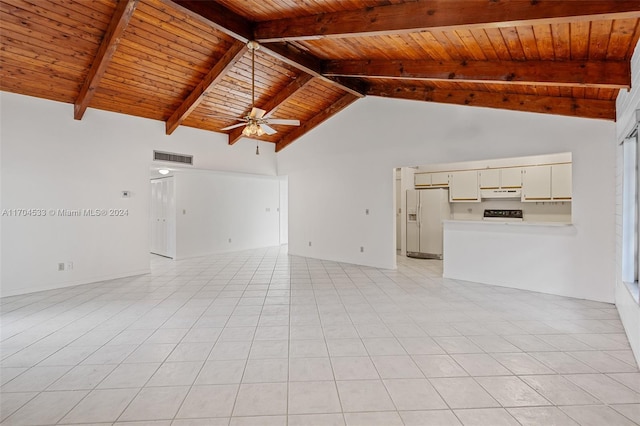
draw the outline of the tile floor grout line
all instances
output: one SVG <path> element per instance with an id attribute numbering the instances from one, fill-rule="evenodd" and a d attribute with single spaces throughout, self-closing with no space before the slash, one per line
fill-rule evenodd
<path id="1" fill-rule="evenodd" d="M 30 401 L 36 398 L 41 394 L 47 391 L 48 387 L 54 384 L 58 380 L 78 366 L 85 360 L 103 347 L 107 345 L 110 339 L 90 354 L 77 364 L 71 367 L 70 369 L 44 389 L 40 391 L 18 409 L 14 410 L 14 414 L 16 412 Z M 70 347 L 71 343 L 79 339 L 86 334 L 96 329 L 101 324 L 98 324 L 93 328 L 82 334 L 77 338 L 62 347 L 57 351 L 46 357 L 31 367 L 29 367 L 22 373 L 1 386 L 4 386 L 33 368 L 38 366 L 39 364 L 60 351 L 65 348 Z M 99 382 L 93 389 L 89 390 L 85 396 L 75 405 L 61 417 L 60 421 L 74 408 L 92 392 L 101 382 Z M 104 322 L 120 313 L 136 302 L 132 302 L 132 303 L 124 307 L 113 315 L 103 321 Z M 13 415 L 13 413 L 6 418 L 8 419 Z M 96 297 L 102 296 L 104 294 L 97 296 Z"/>
<path id="2" fill-rule="evenodd" d="M 224 329 L 228 323 L 232 315 L 231 313 L 222 328 L 220 333 L 214 342 L 205 359 L 201 367 L 196 375 L 185 396 L 179 405 L 176 412 L 171 420 L 173 424 L 176 419 L 185 402 L 196 384 L 195 384 L 203 370 L 216 345 L 220 340 L 222 336 Z M 219 293 L 211 302 L 208 306 L 208 308 L 212 306 L 215 301 L 219 297 Z M 228 282 L 232 281 L 237 274 L 236 272 L 233 277 L 229 279 L 227 283 L 223 288 L 227 287 L 229 285 Z M 240 384 L 238 384 L 238 388 L 234 400 L 234 406 L 235 404 L 235 400 L 240 390 Z M 233 415 L 233 405 L 229 417 L 229 424 Z M 245 362 L 245 368 L 248 361 L 248 356 Z M 235 303 L 234 308 L 237 307 L 239 302 Z M 204 311 L 199 317 L 200 319 L 204 315 Z M 193 325 L 197 324 L 197 320 Z M 243 265 L 247 263 L 245 262 Z M 243 372 L 244 375 L 244 369 Z"/>
<path id="3" fill-rule="evenodd" d="M 438 360 L 457 364 L 461 374 L 499 406 L 483 411 L 485 418 L 523 420 L 525 413 L 548 413 L 561 421 L 586 422 L 588 416 L 603 416 L 610 422 L 634 421 L 630 404 L 640 405 L 640 393 L 633 384 L 640 375 L 614 307 L 600 303 L 439 278 L 441 264 L 398 259 L 398 270 L 394 271 L 288 255 L 282 248 L 254 250 L 169 262 L 157 262 L 151 275 L 146 280 L 120 280 L 105 290 L 90 284 L 82 295 L 75 289 L 57 291 L 49 305 L 43 299 L 33 302 L 41 312 L 52 312 L 52 306 L 66 306 L 59 322 L 32 324 L 32 335 L 48 336 L 76 323 L 51 343 L 60 349 L 23 369 L 7 370 L 12 377 L 6 384 L 18 379 L 5 395 L 13 397 L 8 416 L 17 421 L 29 414 L 49 419 L 47 412 L 38 412 L 34 404 L 39 401 L 54 401 L 58 391 L 51 389 L 58 381 L 76 380 L 69 374 L 95 352 L 113 343 L 141 336 L 133 352 L 145 344 L 167 340 L 173 346 L 142 384 L 138 383 L 115 420 L 120 421 L 144 390 L 157 389 L 151 395 L 164 395 L 177 407 L 170 421 L 174 422 L 225 330 L 233 340 L 234 327 L 250 327 L 253 332 L 246 356 L 229 354 L 233 359 L 243 360 L 243 370 L 232 401 L 223 410 L 231 409 L 229 417 L 216 419 L 229 425 L 241 420 L 234 412 L 260 327 L 280 326 L 285 303 L 288 317 L 287 368 L 284 425 L 293 424 L 289 406 L 291 387 L 289 364 L 292 347 L 291 330 L 297 323 L 309 338 L 317 326 L 328 358 L 342 423 L 356 419 L 407 422 L 400 412 L 425 411 L 428 418 L 468 420 L 474 411 L 465 403 L 453 410 L 451 401 L 432 384 L 435 380 L 441 388 L 447 381 L 446 363 L 430 372 L 421 367 L 423 363 Z M 346 413 L 337 385 L 335 360 L 363 353 L 378 376 L 368 381 L 383 385 L 385 398 L 391 402 L 387 410 Z M 403 368 L 406 360 L 419 369 L 409 375 L 420 375 L 444 403 L 442 409 L 399 410 L 386 382 L 406 374 L 382 374 L 380 368 Z M 99 343 L 86 357 L 83 352 L 63 362 L 76 362 L 49 384 L 46 377 L 54 377 L 62 367 L 50 367 L 41 364 L 63 348 L 69 348 L 84 335 Z M 151 387 L 151 380 L 165 366 L 205 356 L 192 380 L 195 364 L 174 371 L 190 371 L 182 391 L 162 391 L 175 385 L 164 380 Z M 216 336 L 201 334 L 202 338 L 213 341 L 206 355 L 181 353 L 192 342 L 186 337 L 211 313 Z M 108 377 L 110 372 L 96 382 L 80 381 L 76 388 L 92 385 L 77 403 L 62 403 L 60 422 Z M 166 416 L 155 413 L 148 397 L 136 405 L 135 416 L 147 421 Z M 517 401 L 495 386 L 510 382 L 532 396 Z M 393 341 L 397 350 L 381 352 L 363 343 L 369 338 Z M 555 404 L 549 396 L 561 389 L 556 383 L 576 389 Z M 43 379 L 23 374 L 36 366 L 42 366 Z M 312 299 L 317 319 L 306 318 L 305 307 Z M 266 329 L 264 337 L 276 338 L 282 330 Z M 19 396 L 20 389 L 37 389 L 30 398 Z M 130 363 L 123 362 L 134 353 L 130 352 L 114 365 L 114 369 Z M 300 410 L 303 415 L 322 415 L 311 408 Z M 258 365 L 270 355 L 260 350 Z M 91 318 L 88 330 L 82 326 L 83 318 Z M 260 423 L 260 413 L 246 420 Z M 305 350 L 304 359 L 320 354 Z M 276 383 L 265 375 L 259 383 Z M 534 382 L 527 379 L 544 376 L 550 378 Z M 329 342 L 336 347 L 335 357 L 329 349 Z M 411 419 L 421 419 L 423 414 L 413 413 Z M 41 334 L 53 326 L 55 332 Z M 33 351 L 33 360 L 42 352 Z M 372 363 L 377 356 L 382 364 Z M 77 416 L 76 421 L 91 419 Z M 147 356 L 138 360 L 151 361 Z"/>
<path id="4" fill-rule="evenodd" d="M 98 386 L 108 378 L 117 368 L 126 363 L 123 362 L 140 347 L 144 342 L 141 343 L 141 344 L 124 358 L 121 362 L 117 363 L 115 368 L 107 375 L 100 381 L 90 390 L 89 390 L 85 396 L 81 399 L 63 415 L 60 419 L 58 423 L 60 422 L 68 415 L 83 401 L 94 391 L 98 389 Z M 115 423 L 119 419 L 133 401 L 140 393 L 144 388 L 144 384 L 129 402 L 120 413 L 116 418 Z M 110 339 L 106 342 L 99 348 L 95 351 L 93 353 L 97 352 L 101 348 L 108 345 L 109 342 L 114 339 L 123 332 L 129 328 L 127 327 L 119 333 L 115 335 L 112 339 Z M 153 376 L 159 369 L 163 365 L 160 362 L 158 366 L 154 372 L 145 383 L 146 384 Z M 162 303 L 162 301 L 166 300 L 172 295 L 169 295 L 154 305 L 156 306 Z M 125 308 L 123 310 L 136 303 L 133 302 Z M 154 308 L 151 308 L 144 313 L 146 314 Z M 156 331 L 162 327 L 160 326 L 156 328 Z M 138 318 L 141 318 L 145 315 L 142 315 Z M 167 322 L 165 321 L 163 324 Z M 168 357 L 170 354 L 166 356 Z"/>

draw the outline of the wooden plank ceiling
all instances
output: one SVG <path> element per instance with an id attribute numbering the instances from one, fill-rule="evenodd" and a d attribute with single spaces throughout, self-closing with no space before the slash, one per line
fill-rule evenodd
<path id="1" fill-rule="evenodd" d="M 80 120 L 88 107 L 164 121 L 169 135 L 181 125 L 219 132 L 251 111 L 251 53 L 245 43 L 255 39 L 262 45 L 255 55 L 255 105 L 266 110 L 269 118 L 300 119 L 300 127 L 271 125 L 278 132 L 258 139 L 275 143 L 277 152 L 358 99 L 367 95 L 614 120 L 617 91 L 630 88 L 630 59 L 640 35 L 640 1 L 471 0 L 363 1 L 349 0 L 217 0 L 0 0 L 0 90 L 75 104 L 74 117 Z M 227 131 L 231 145 L 241 137 L 242 127 Z"/>

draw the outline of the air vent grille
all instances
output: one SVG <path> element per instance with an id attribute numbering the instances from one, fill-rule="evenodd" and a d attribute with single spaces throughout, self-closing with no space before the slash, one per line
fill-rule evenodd
<path id="1" fill-rule="evenodd" d="M 164 152 L 158 151 L 154 151 L 154 160 L 158 161 L 162 161 L 178 163 L 184 164 L 193 165 L 193 156 L 173 153 Z"/>

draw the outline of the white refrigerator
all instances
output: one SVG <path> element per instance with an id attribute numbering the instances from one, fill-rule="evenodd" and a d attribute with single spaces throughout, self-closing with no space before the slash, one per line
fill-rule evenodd
<path id="1" fill-rule="evenodd" d="M 442 259 L 443 251 L 443 221 L 451 218 L 448 189 L 444 188 L 432 188 L 419 190 L 407 190 L 406 199 L 406 246 L 407 256 L 423 258 Z"/>

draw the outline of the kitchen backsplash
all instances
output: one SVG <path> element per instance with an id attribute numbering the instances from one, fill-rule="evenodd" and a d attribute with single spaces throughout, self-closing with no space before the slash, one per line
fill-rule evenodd
<path id="1" fill-rule="evenodd" d="M 524 221 L 535 222 L 571 222 L 571 202 L 524 203 L 514 200 L 490 200 L 477 203 L 450 203 L 453 220 L 482 220 L 484 209 L 518 209 L 523 210 Z"/>

